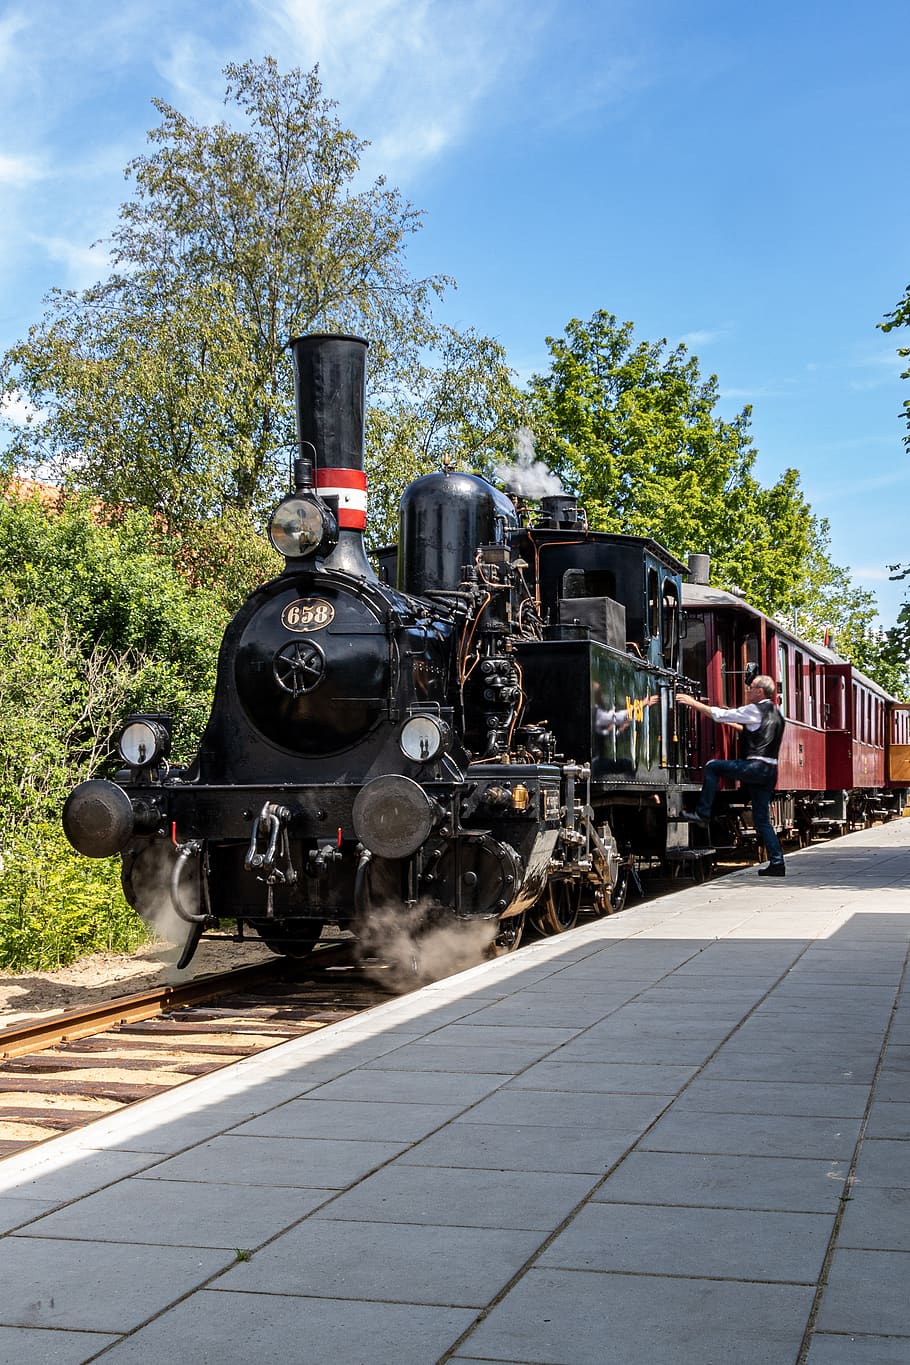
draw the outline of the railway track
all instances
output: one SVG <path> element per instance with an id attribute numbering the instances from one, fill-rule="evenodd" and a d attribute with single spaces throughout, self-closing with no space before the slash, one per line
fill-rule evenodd
<path id="1" fill-rule="evenodd" d="M 162 986 L 0 1032 L 0 1159 L 273 1046 L 316 1031 L 389 999 L 389 992 L 359 970 L 347 941 L 328 942 L 303 963 L 281 958 L 172 986 Z M 645 875 L 643 889 L 646 900 L 677 890 L 686 876 L 703 881 L 707 871 L 698 864 L 675 866 L 673 876 Z M 713 875 L 723 875 L 741 864 L 713 868 Z"/>
<path id="2" fill-rule="evenodd" d="M 293 1038 L 309 1034 L 388 999 L 388 993 L 357 971 L 346 945 L 329 945 L 302 964 L 280 959 L 175 986 L 164 986 L 12 1029 L 0 1033 L 0 1159 L 178 1085 Z"/>

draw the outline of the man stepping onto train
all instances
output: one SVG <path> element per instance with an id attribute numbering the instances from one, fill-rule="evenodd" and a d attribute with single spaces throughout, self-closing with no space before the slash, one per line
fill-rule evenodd
<path id="1" fill-rule="evenodd" d="M 770 862 L 757 870 L 760 876 L 786 876 L 785 863 L 779 840 L 770 818 L 770 802 L 777 784 L 778 762 L 785 722 L 783 715 L 774 702 L 775 684 L 768 675 L 757 675 L 746 685 L 746 704 L 736 708 L 724 708 L 707 704 L 688 694 L 677 693 L 677 703 L 692 707 L 720 723 L 744 730 L 744 757 L 737 759 L 713 759 L 706 764 L 703 786 L 694 813 L 684 813 L 681 819 L 706 826 L 709 821 L 719 782 L 722 778 L 738 780 L 749 792 L 755 831 L 765 847 Z"/>

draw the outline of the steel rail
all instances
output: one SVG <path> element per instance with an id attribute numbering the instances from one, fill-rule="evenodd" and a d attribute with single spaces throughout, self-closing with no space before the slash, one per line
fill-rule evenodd
<path id="1" fill-rule="evenodd" d="M 287 968 L 283 958 L 198 978 L 176 985 L 166 984 L 143 992 L 121 997 L 0 1032 L 0 1060 L 7 1060 L 38 1050 L 44 1050 L 61 1042 L 76 1040 L 118 1025 L 151 1018 L 170 1008 L 191 1005 L 243 988 L 274 980 Z"/>

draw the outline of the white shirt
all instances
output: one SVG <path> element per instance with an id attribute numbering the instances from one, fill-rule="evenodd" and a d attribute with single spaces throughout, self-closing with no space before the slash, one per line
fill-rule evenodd
<path id="1" fill-rule="evenodd" d="M 711 706 L 711 714 L 716 721 L 723 721 L 741 724 L 746 730 L 752 732 L 760 728 L 763 720 L 763 713 L 755 703 L 748 703 L 738 708 L 724 708 L 715 706 Z M 778 766 L 778 758 L 762 755 L 751 755 L 748 761 L 760 761 L 771 765 Z"/>

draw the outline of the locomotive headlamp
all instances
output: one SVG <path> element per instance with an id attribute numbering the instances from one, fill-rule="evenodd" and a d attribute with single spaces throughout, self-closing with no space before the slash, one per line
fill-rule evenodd
<path id="1" fill-rule="evenodd" d="M 132 768 L 144 768 L 153 766 L 166 757 L 170 749 L 170 731 L 157 717 L 133 716 L 127 719 L 118 741 L 118 750 L 125 763 Z"/>
<path id="2" fill-rule="evenodd" d="M 371 853 L 384 858 L 405 858 L 416 852 L 426 840 L 441 814 L 438 806 L 417 782 L 405 776 L 393 774 L 376 777 L 362 787 L 355 798 L 352 809 L 352 819 L 357 838 Z"/>
<path id="3" fill-rule="evenodd" d="M 421 714 L 412 716 L 404 723 L 399 738 L 400 749 L 405 756 L 417 762 L 427 762 L 433 760 L 447 747 L 449 734 L 448 727 L 432 715 Z"/>
<path id="4" fill-rule="evenodd" d="M 324 503 L 314 495 L 296 493 L 284 498 L 271 515 L 268 527 L 268 536 L 273 547 L 288 559 L 302 558 L 313 554 L 322 547 L 327 547 L 337 542 L 337 525 L 336 520 Z"/>

